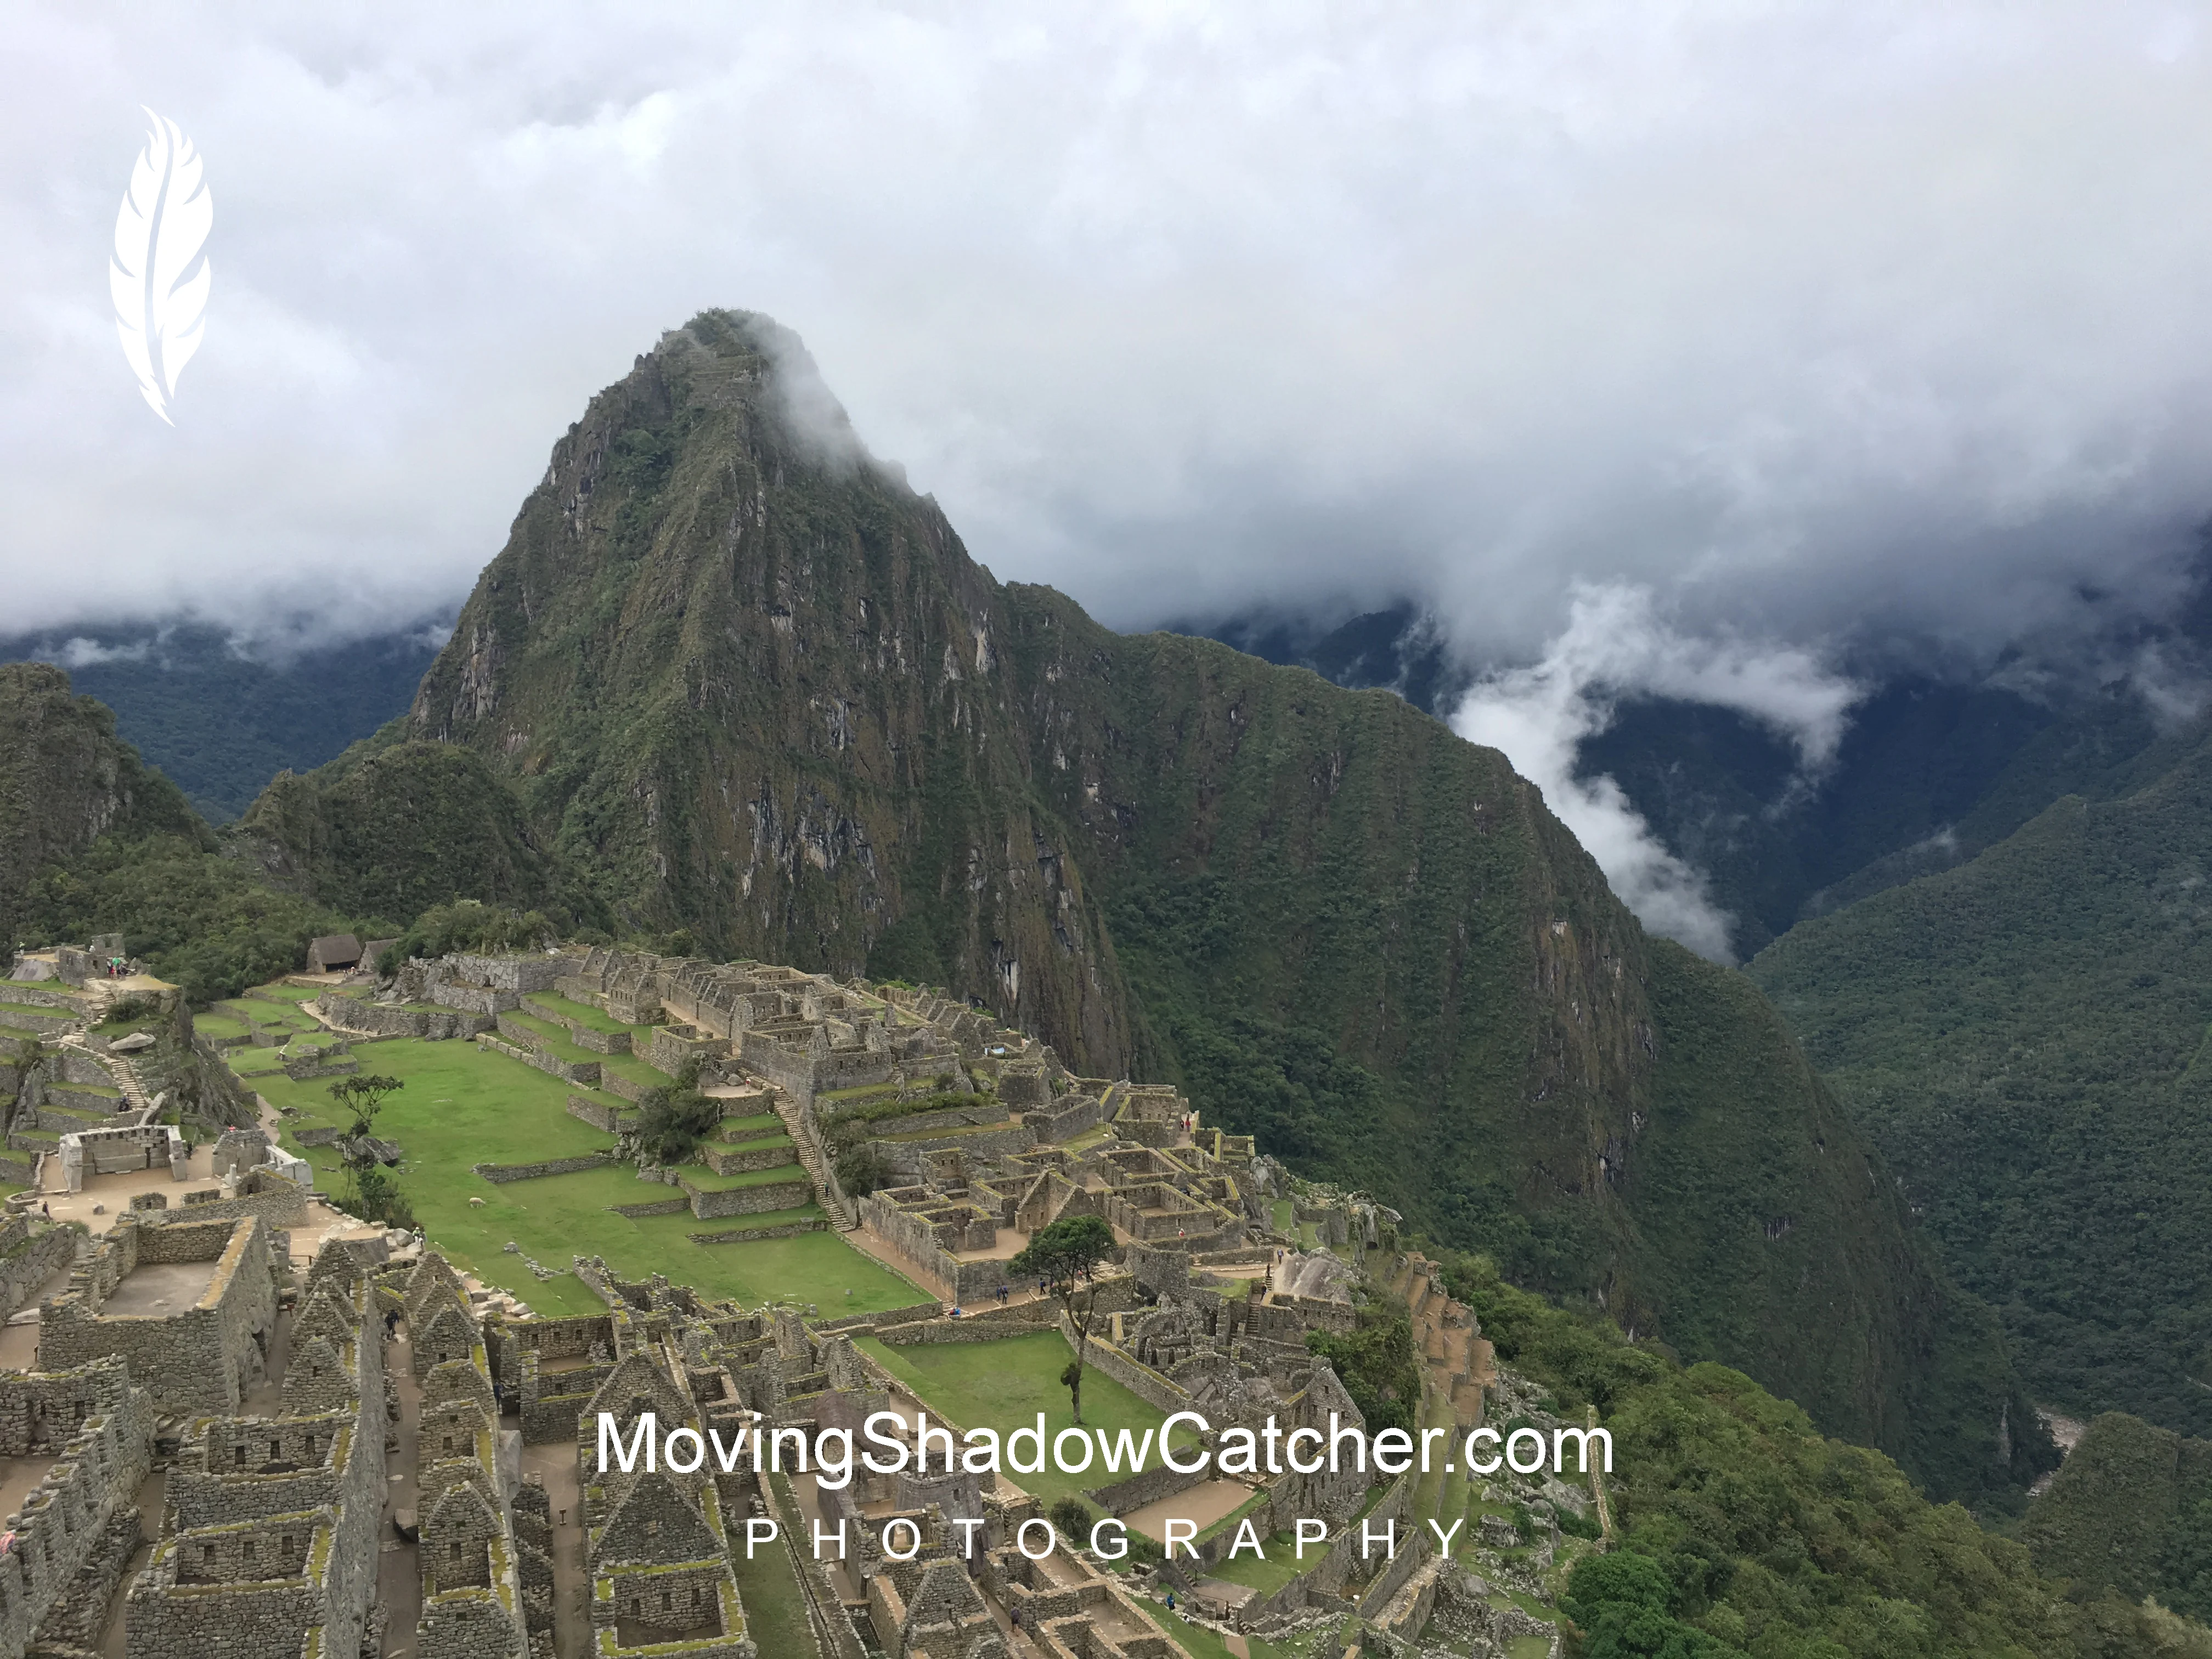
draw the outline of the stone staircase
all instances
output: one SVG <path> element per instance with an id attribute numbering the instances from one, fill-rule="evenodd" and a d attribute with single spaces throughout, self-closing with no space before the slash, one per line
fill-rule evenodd
<path id="1" fill-rule="evenodd" d="M 852 1231 L 860 1225 L 856 1206 L 844 1196 L 826 1162 L 817 1136 L 808 1132 L 798 1103 L 779 1089 L 773 1097 L 773 1108 L 786 1129 L 825 1213 L 839 1231 Z"/>
<path id="2" fill-rule="evenodd" d="M 1496 1377 L 1492 1345 L 1482 1337 L 1472 1311 L 1449 1297 L 1442 1288 L 1440 1267 L 1417 1254 L 1404 1257 L 1389 1288 L 1406 1302 L 1411 1316 L 1414 1341 L 1431 1386 L 1449 1401 L 1455 1419 L 1465 1428 L 1481 1422 L 1485 1390 Z"/>

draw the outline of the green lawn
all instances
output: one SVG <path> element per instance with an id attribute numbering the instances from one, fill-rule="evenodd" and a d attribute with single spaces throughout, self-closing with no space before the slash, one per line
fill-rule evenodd
<path id="1" fill-rule="evenodd" d="M 1040 1409 L 1046 1414 L 1048 1448 L 1053 1437 L 1073 1423 L 1066 1389 L 1058 1381 L 1072 1354 L 1058 1332 L 1048 1331 L 993 1341 L 889 1346 L 872 1336 L 859 1340 L 861 1346 L 923 1400 L 965 1428 L 990 1427 L 1004 1435 L 1017 1428 L 1033 1425 Z M 1085 1429 L 1104 1429 L 1110 1436 L 1126 1427 L 1139 1435 L 1157 1428 L 1164 1416 L 1114 1380 L 1094 1370 L 1086 1370 L 1082 1386 Z M 1048 1462 L 1045 1470 L 1034 1475 L 1007 1469 L 1008 1478 L 1049 1504 L 1066 1496 L 1081 1497 L 1082 1490 L 1127 1477 L 1109 1473 L 1097 1462 L 1084 1474 L 1063 1474 Z M 1146 1461 L 1146 1468 L 1158 1467 L 1157 1444 Z"/>
<path id="2" fill-rule="evenodd" d="M 1221 1637 L 1209 1627 L 1188 1623 L 1176 1613 L 1168 1613 L 1161 1604 L 1146 1600 L 1145 1609 L 1193 1659 L 1233 1659 Z M 1296 1650 L 1272 1644 L 1251 1635 L 1245 1638 L 1252 1659 L 1290 1659 Z"/>
<path id="3" fill-rule="evenodd" d="M 703 1224 L 687 1212 L 631 1220 L 608 1207 L 678 1196 L 675 1189 L 641 1183 L 624 1164 L 496 1185 L 472 1173 L 473 1164 L 546 1161 L 609 1149 L 612 1138 L 568 1114 L 565 1103 L 574 1086 L 468 1042 L 397 1040 L 361 1044 L 355 1051 L 365 1071 L 401 1078 L 404 1086 L 389 1097 L 375 1128 L 404 1149 L 401 1182 L 428 1237 L 454 1261 L 550 1316 L 600 1311 L 599 1298 L 570 1274 L 540 1282 L 502 1245 L 511 1239 L 545 1266 L 566 1267 L 574 1255 L 599 1255 L 624 1277 L 642 1278 L 657 1270 L 708 1295 L 735 1298 L 750 1307 L 782 1297 L 818 1304 L 827 1316 L 909 1306 L 929 1299 L 919 1289 L 829 1232 L 714 1247 L 692 1243 L 687 1233 L 811 1217 L 814 1208 Z M 337 1121 L 325 1079 L 300 1082 L 233 1065 L 276 1105 L 300 1108 L 305 1116 L 287 1127 Z M 343 1186 L 336 1152 L 323 1147 L 306 1150 L 325 1191 Z M 776 1174 L 718 1178 L 702 1168 L 691 1171 L 717 1185 L 753 1185 Z M 234 1060 L 259 1060 L 272 1050 L 233 1050 Z"/>
<path id="4" fill-rule="evenodd" d="M 685 1165 L 683 1170 L 683 1178 L 698 1189 L 705 1191 L 725 1191 L 742 1189 L 782 1182 L 807 1179 L 803 1167 L 794 1163 L 774 1166 L 768 1169 L 731 1175 L 719 1175 L 702 1165 Z"/>
<path id="5" fill-rule="evenodd" d="M 611 1058 L 584 1048 L 574 1042 L 564 1029 L 550 1020 L 518 1013 L 506 1016 L 538 1038 L 538 1046 L 556 1057 L 568 1063 L 604 1063 Z"/>
<path id="6" fill-rule="evenodd" d="M 646 1086 L 665 1086 L 672 1081 L 672 1078 L 635 1054 L 586 1057 L 599 1059 L 604 1072 Z"/>
<path id="7" fill-rule="evenodd" d="M 251 997 L 295 1004 L 317 1000 L 330 988 L 319 986 L 311 988 L 274 983 L 255 988 L 246 994 Z"/>
<path id="8" fill-rule="evenodd" d="M 1315 1566 L 1328 1546 L 1308 1545 L 1308 1559 L 1302 1565 L 1297 1559 L 1297 1538 L 1291 1531 L 1282 1531 L 1262 1540 L 1265 1559 L 1255 1557 L 1247 1550 L 1231 1560 L 1226 1559 L 1213 1570 L 1212 1576 L 1228 1583 L 1251 1587 L 1263 1595 L 1272 1595 L 1305 1568 Z"/>
<path id="9" fill-rule="evenodd" d="M 744 1228 L 765 1227 L 819 1218 L 823 1213 L 818 1206 L 811 1203 L 797 1208 L 731 1217 L 703 1223 L 694 1220 L 690 1223 L 692 1231 L 704 1232 L 734 1231 Z"/>
<path id="10" fill-rule="evenodd" d="M 750 1561 L 743 1553 L 743 1517 L 733 1517 L 731 1526 L 741 1546 L 733 1553 L 732 1564 L 747 1621 L 747 1633 L 762 1654 L 801 1656 L 818 1651 L 810 1623 L 805 1597 L 783 1539 L 757 1547 Z M 787 1528 L 792 1523 L 788 1515 L 782 1522 Z"/>
<path id="11" fill-rule="evenodd" d="M 28 1016 L 39 1018 L 68 1018 L 71 1017 L 70 1011 L 56 1007 L 19 1004 L 0 1001 L 0 1018 Z"/>
<path id="12" fill-rule="evenodd" d="M 750 1139 L 757 1133 L 764 1138 L 771 1138 L 780 1134 L 787 1135 L 781 1118 L 772 1111 L 744 1117 L 723 1119 L 719 1127 L 720 1138 L 726 1140 Z"/>
<path id="13" fill-rule="evenodd" d="M 545 1014 L 561 1016 L 593 1030 L 608 1033 L 635 1030 L 641 1028 L 627 1026 L 600 1010 L 553 993 L 536 993 L 525 995 L 525 1004 Z"/>

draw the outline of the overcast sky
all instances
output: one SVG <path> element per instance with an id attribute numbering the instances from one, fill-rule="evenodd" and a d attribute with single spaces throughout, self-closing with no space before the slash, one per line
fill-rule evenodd
<path id="1" fill-rule="evenodd" d="M 663 331 L 708 305 L 765 310 L 802 334 L 872 449 L 903 464 L 1000 577 L 1053 581 L 1121 627 L 1239 609 L 1423 599 L 1472 657 L 1528 665 L 1705 664 L 1815 754 L 1843 642 L 1895 635 L 1971 653 L 2080 612 L 2084 583 L 2122 611 L 2170 597 L 2188 529 L 2212 509 L 2212 17 L 2205 4 L 1722 3 L 860 7 L 11 6 L 1 40 L 0 633 L 189 607 L 252 633 L 304 617 L 344 629 L 405 621 L 464 594 L 568 422 Z M 147 128 L 142 105 L 176 121 L 202 152 L 216 204 L 208 325 L 165 426 L 145 405 L 117 340 L 106 271 L 118 208 Z M 1588 632 L 1609 620 L 1644 630 L 1634 649 L 1591 653 Z M 1497 694 L 1558 702 L 1559 674 Z"/>

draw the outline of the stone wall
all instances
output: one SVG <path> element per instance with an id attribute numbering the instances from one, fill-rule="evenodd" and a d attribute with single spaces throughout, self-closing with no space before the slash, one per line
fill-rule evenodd
<path id="1" fill-rule="evenodd" d="M 1012 1156 L 1030 1151 L 1038 1144 L 1036 1132 L 1024 1125 L 1011 1125 L 1000 1129 L 984 1129 L 911 1140 L 877 1140 L 872 1143 L 902 1181 L 915 1182 L 923 1179 L 923 1159 L 931 1152 L 953 1150 L 977 1158 Z"/>
<path id="2" fill-rule="evenodd" d="M 617 1161 L 611 1152 L 524 1164 L 495 1164 L 483 1162 L 471 1166 L 473 1172 L 495 1185 L 605 1167 Z"/>
<path id="3" fill-rule="evenodd" d="M 678 1184 L 690 1196 L 692 1212 L 696 1218 L 702 1220 L 797 1208 L 814 1202 L 811 1182 L 803 1178 L 735 1188 L 711 1188 L 696 1185 L 680 1176 Z"/>
<path id="4" fill-rule="evenodd" d="M 568 1115 L 607 1133 L 617 1133 L 621 1126 L 621 1115 L 617 1109 L 582 1096 L 572 1094 L 567 1097 L 566 1108 Z"/>
<path id="5" fill-rule="evenodd" d="M 319 1003 L 325 1017 L 340 1028 L 372 1036 L 434 1041 L 471 1036 L 492 1026 L 491 1015 L 446 1008 L 425 1008 L 378 1002 L 326 992 Z"/>
<path id="6" fill-rule="evenodd" d="M 599 1061 L 567 1061 L 541 1048 L 521 1047 L 486 1032 L 478 1034 L 474 1040 L 481 1046 L 538 1069 L 567 1082 L 588 1086 L 601 1085 L 601 1066 Z M 621 1093 L 621 1079 L 617 1079 L 611 1085 Z"/>
<path id="7" fill-rule="evenodd" d="M 1191 1409 L 1192 1396 L 1176 1383 L 1100 1337 L 1098 1323 L 1094 1323 L 1091 1337 L 1085 1348 L 1085 1364 L 1097 1369 L 1164 1413 Z M 1058 1322 L 1062 1334 L 1073 1352 L 1075 1332 L 1063 1311 Z"/>
<path id="8" fill-rule="evenodd" d="M 1162 1464 L 1127 1478 L 1085 1491 L 1084 1496 L 1110 1516 L 1118 1517 L 1176 1495 L 1216 1478 L 1208 1465 L 1192 1472 L 1177 1471 Z"/>
<path id="9" fill-rule="evenodd" d="M 799 1163 L 797 1146 L 787 1138 L 759 1145 L 733 1146 L 709 1144 L 701 1148 L 702 1161 L 718 1175 L 729 1175 L 752 1172 Z"/>
<path id="10" fill-rule="evenodd" d="M 1000 1309 L 988 1306 L 977 1313 L 963 1313 L 961 1317 L 935 1317 L 878 1329 L 875 1334 L 884 1343 L 900 1346 L 993 1341 L 1051 1328 L 1057 1317 L 1056 1304 L 1038 1299 Z"/>
<path id="11" fill-rule="evenodd" d="M 257 1216 L 221 1220 L 169 1219 L 135 1213 L 121 1216 L 91 1261 L 72 1275 L 70 1289 L 43 1304 L 39 1350 L 40 1366 L 56 1370 L 112 1355 L 122 1358 L 163 1409 L 235 1413 L 245 1389 L 262 1367 L 263 1341 L 275 1322 L 276 1299 L 267 1229 Z M 210 1261 L 216 1262 L 209 1288 L 194 1306 L 173 1315 L 103 1315 L 98 1310 L 111 1290 L 140 1263 Z"/>
<path id="12" fill-rule="evenodd" d="M 472 983 L 519 994 L 553 990 L 562 976 L 574 970 L 575 959 L 569 955 L 489 956 L 457 954 L 444 959 L 453 976 Z"/>
<path id="13" fill-rule="evenodd" d="M 26 1241 L 0 1261 L 0 1321 L 20 1310 L 44 1284 L 74 1259 L 79 1235 L 67 1227 L 55 1227 Z"/>
<path id="14" fill-rule="evenodd" d="M 26 1408 L 66 1404 L 71 1414 L 40 1419 L 48 1437 L 27 1443 L 56 1449 L 60 1456 L 6 1523 L 14 1534 L 12 1547 L 0 1556 L 0 1653 L 21 1654 L 56 1607 L 68 1607 L 83 1589 L 80 1574 L 105 1572 L 104 1554 L 121 1540 L 109 1525 L 125 1511 L 150 1468 L 154 1422 L 146 1394 L 129 1387 L 121 1365 L 108 1362 L 66 1378 L 34 1374 L 0 1377 L 0 1424 L 20 1424 Z M 83 1415 L 79 1407 L 102 1403 L 106 1409 Z M 136 1512 L 131 1510 L 131 1540 L 136 1542 Z"/>
<path id="15" fill-rule="evenodd" d="M 830 1224 L 826 1217 L 817 1217 L 811 1219 L 750 1228 L 743 1227 L 711 1232 L 692 1232 L 686 1235 L 690 1242 L 704 1245 L 740 1243 L 797 1236 L 807 1232 L 829 1231 Z"/>
<path id="16" fill-rule="evenodd" d="M 521 1000 L 519 994 L 440 980 L 427 986 L 427 1000 L 440 1006 L 488 1018 L 520 1007 Z"/>

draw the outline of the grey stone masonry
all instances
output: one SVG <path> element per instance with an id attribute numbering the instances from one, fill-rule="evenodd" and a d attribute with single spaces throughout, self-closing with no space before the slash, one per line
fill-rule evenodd
<path id="1" fill-rule="evenodd" d="M 81 1626 L 88 1588 L 79 1581 L 87 1571 L 112 1586 L 106 1559 L 118 1540 L 119 1518 L 130 1514 L 129 1540 L 136 1545 L 135 1495 L 152 1464 L 154 1413 L 146 1393 L 131 1386 L 125 1365 L 108 1358 L 65 1373 L 0 1373 L 0 1452 L 15 1457 L 44 1453 L 58 1460 L 5 1525 L 15 1534 L 13 1547 L 0 1555 L 0 1659 L 20 1659 L 54 1613 L 70 1630 Z"/>
<path id="2" fill-rule="evenodd" d="M 234 1413 L 247 1386 L 260 1372 L 277 1308 L 270 1231 L 258 1216 L 200 1221 L 185 1212 L 126 1213 L 100 1242 L 92 1258 L 73 1273 L 69 1291 L 47 1299 L 42 1308 L 39 1353 L 42 1368 L 60 1369 L 115 1355 L 127 1361 L 133 1376 L 143 1378 L 157 1405 L 167 1410 Z M 102 1310 L 125 1280 L 140 1267 L 212 1261 L 208 1286 L 191 1305 L 173 1313 L 106 1313 Z"/>

